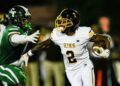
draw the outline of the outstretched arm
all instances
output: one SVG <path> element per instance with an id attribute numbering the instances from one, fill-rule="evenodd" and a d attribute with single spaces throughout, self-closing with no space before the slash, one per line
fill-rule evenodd
<path id="1" fill-rule="evenodd" d="M 17 34 L 19 33 L 14 34 L 10 34 L 9 39 L 11 44 L 14 45 L 24 44 L 28 42 L 36 43 L 37 39 L 38 38 L 40 33 L 38 32 L 40 31 L 36 31 L 36 32 L 32 34 L 27 36 L 28 35 Z"/>
<path id="2" fill-rule="evenodd" d="M 51 39 L 48 39 L 44 41 L 39 43 L 34 47 L 31 49 L 31 53 L 35 54 L 36 53 L 50 45 L 52 43 Z"/>
<path id="3" fill-rule="evenodd" d="M 101 34 L 97 34 L 93 35 L 93 37 L 89 40 L 92 42 L 101 43 L 103 46 L 103 48 L 108 49 L 110 49 L 110 40 L 109 42 L 108 37 Z"/>
<path id="4" fill-rule="evenodd" d="M 28 52 L 21 56 L 20 61 L 19 59 L 19 64 L 22 64 L 24 61 L 26 67 L 28 64 L 29 57 L 30 57 L 37 53 L 51 44 L 53 42 L 49 39 L 47 39 L 47 40 L 37 44 L 37 45 L 30 50 Z"/>

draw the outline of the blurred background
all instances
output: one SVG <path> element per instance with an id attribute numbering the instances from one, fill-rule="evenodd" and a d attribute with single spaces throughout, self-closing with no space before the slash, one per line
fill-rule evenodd
<path id="1" fill-rule="evenodd" d="M 103 34 L 109 37 L 111 44 L 111 54 L 109 58 L 98 58 L 91 56 L 91 59 L 93 62 L 95 70 L 96 82 L 96 86 L 120 86 L 120 23 L 120 0 L 0 0 L 0 20 L 1 24 L 4 19 L 4 15 L 8 12 L 8 8 L 9 9 L 15 5 L 22 5 L 26 6 L 29 10 L 31 12 L 32 16 L 33 27 L 34 31 L 39 29 L 41 33 L 39 39 L 39 41 L 43 41 L 49 37 L 51 32 L 54 27 L 54 23 L 55 19 L 61 10 L 65 8 L 72 8 L 78 10 L 80 14 L 80 21 L 81 21 L 80 25 L 83 26 L 90 26 L 97 33 Z M 30 61 L 29 65 L 25 70 L 27 77 L 27 81 L 26 86 L 70 86 L 69 82 L 66 77 L 64 70 L 64 67 L 60 50 L 58 46 L 53 44 L 49 48 L 42 51 L 37 55 L 30 59 Z"/>

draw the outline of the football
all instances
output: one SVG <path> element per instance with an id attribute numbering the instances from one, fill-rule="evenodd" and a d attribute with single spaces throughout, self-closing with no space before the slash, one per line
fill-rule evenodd
<path id="1" fill-rule="evenodd" d="M 97 42 L 96 41 L 93 45 L 94 48 L 94 46 L 103 47 L 105 49 L 106 49 L 106 45 L 105 42 L 101 41 Z"/>
<path id="2" fill-rule="evenodd" d="M 101 53 L 100 49 L 96 48 L 97 47 L 103 47 L 101 48 L 106 49 L 106 46 L 104 42 L 95 42 L 92 47 L 92 52 L 96 52 L 95 51 L 99 53 Z"/>

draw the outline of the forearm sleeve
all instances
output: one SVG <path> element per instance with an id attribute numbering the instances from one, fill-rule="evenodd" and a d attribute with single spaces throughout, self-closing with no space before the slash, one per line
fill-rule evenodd
<path id="1" fill-rule="evenodd" d="M 27 43 L 28 41 L 26 37 L 28 36 L 24 35 L 15 34 L 10 36 L 10 41 L 11 43 L 16 45 L 23 44 Z"/>
<path id="2" fill-rule="evenodd" d="M 31 49 L 32 54 L 34 54 L 40 51 L 50 45 L 52 42 L 50 39 L 47 40 L 37 44 L 36 46 Z"/>
<path id="3" fill-rule="evenodd" d="M 101 34 L 95 34 L 91 39 L 90 41 L 95 42 L 104 42 L 107 49 L 111 48 L 110 47 L 110 40 L 109 42 L 108 37 Z"/>

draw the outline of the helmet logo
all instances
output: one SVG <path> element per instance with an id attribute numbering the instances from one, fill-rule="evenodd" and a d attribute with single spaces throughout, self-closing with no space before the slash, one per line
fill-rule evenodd
<path id="1" fill-rule="evenodd" d="M 14 8 L 13 8 L 8 12 L 11 13 L 11 14 L 13 18 L 16 12 Z"/>
<path id="2" fill-rule="evenodd" d="M 77 17 L 75 13 L 73 12 L 74 17 L 76 18 Z"/>

